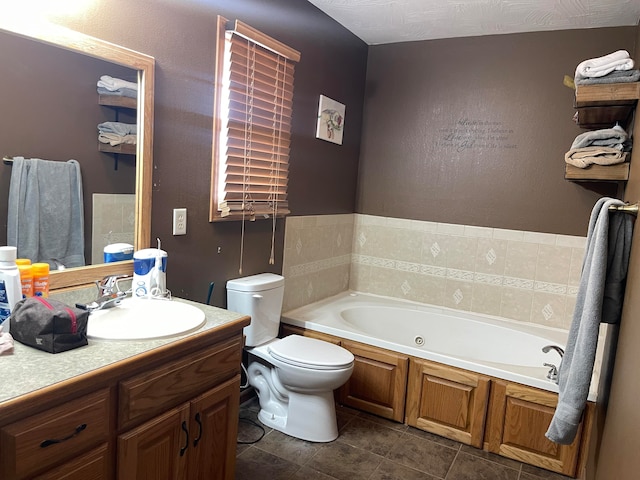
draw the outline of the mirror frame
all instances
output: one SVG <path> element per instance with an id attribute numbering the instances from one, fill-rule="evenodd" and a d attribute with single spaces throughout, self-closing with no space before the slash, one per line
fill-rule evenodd
<path id="1" fill-rule="evenodd" d="M 138 105 L 137 112 L 138 138 L 136 150 L 136 194 L 135 205 L 134 244 L 136 249 L 148 248 L 150 244 L 151 225 L 153 153 L 154 88 L 155 58 L 58 25 L 31 19 L 22 21 L 5 17 L 0 19 L 0 29 L 8 33 L 127 67 L 138 71 Z M 57 290 L 87 285 L 107 275 L 133 273 L 133 261 L 124 261 L 112 263 L 92 265 L 51 272 L 50 279 L 50 290 Z"/>

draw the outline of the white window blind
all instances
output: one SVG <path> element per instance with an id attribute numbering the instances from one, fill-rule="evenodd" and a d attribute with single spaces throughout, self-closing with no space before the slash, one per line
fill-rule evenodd
<path id="1" fill-rule="evenodd" d="M 236 21 L 224 34 L 224 53 L 221 83 L 219 143 L 217 150 L 217 212 L 219 217 L 225 219 L 250 219 L 282 216 L 289 213 L 287 194 L 295 63 L 299 61 L 300 53 L 240 22 Z"/>

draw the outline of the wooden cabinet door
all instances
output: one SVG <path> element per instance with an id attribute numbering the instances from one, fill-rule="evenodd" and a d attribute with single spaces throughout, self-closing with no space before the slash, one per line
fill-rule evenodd
<path id="1" fill-rule="evenodd" d="M 186 403 L 152 419 L 136 428 L 118 437 L 118 480 L 186 480 L 187 461 L 192 434 L 189 429 L 189 404 Z"/>
<path id="2" fill-rule="evenodd" d="M 112 478 L 112 462 L 107 443 L 104 444 L 94 450 L 62 465 L 42 475 L 35 477 L 34 480 L 107 480 Z"/>
<path id="3" fill-rule="evenodd" d="M 487 435 L 489 451 L 526 463 L 571 476 L 575 475 L 582 430 L 582 424 L 572 445 L 560 445 L 550 441 L 544 435 L 548 428 L 557 404 L 557 394 L 544 391 L 533 388 L 501 381 L 494 381 L 491 396 L 489 421 L 487 427 Z"/>
<path id="4" fill-rule="evenodd" d="M 235 463 L 238 422 L 240 387 L 240 375 L 230 380 L 194 399 L 191 403 L 190 419 L 192 436 L 190 448 L 189 471 L 189 480 L 233 480 L 235 476 Z"/>
<path id="5" fill-rule="evenodd" d="M 340 403 L 399 422 L 403 422 L 408 365 L 409 361 L 406 355 L 401 354 L 370 346 L 344 340 L 341 346 L 351 352 L 355 356 L 353 372 L 348 382 L 339 389 L 338 398 Z"/>
<path id="6" fill-rule="evenodd" d="M 420 359 L 412 358 L 410 363 L 407 399 L 407 424 L 423 430 L 455 440 L 478 448 L 482 447 L 490 386 L 490 378 L 471 372 L 465 371 Z"/>

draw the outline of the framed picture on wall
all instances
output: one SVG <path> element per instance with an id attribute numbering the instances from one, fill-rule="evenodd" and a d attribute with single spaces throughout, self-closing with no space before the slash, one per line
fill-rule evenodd
<path id="1" fill-rule="evenodd" d="M 345 112 L 346 106 L 321 94 L 320 94 L 317 121 L 316 138 L 328 141 L 342 146 L 344 125 Z"/>

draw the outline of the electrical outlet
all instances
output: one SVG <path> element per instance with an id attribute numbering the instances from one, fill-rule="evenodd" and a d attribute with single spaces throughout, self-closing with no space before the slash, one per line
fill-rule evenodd
<path id="1" fill-rule="evenodd" d="M 187 208 L 174 208 L 173 211 L 173 235 L 185 235 L 187 232 Z"/>

